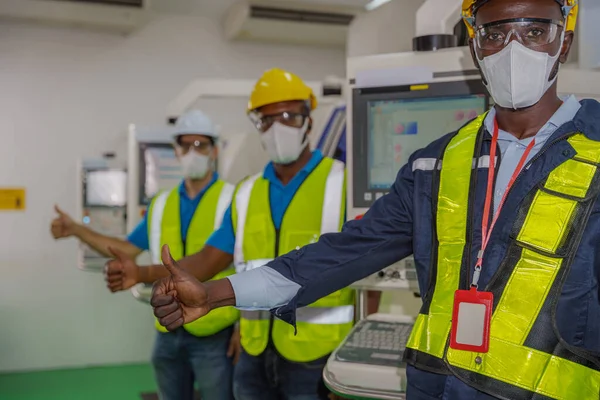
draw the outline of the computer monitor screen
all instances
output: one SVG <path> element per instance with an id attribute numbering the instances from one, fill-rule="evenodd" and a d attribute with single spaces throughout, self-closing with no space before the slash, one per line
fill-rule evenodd
<path id="1" fill-rule="evenodd" d="M 394 181 L 399 170 L 408 160 L 412 153 L 437 139 L 443 134 L 452 132 L 485 111 L 487 97 L 482 94 L 434 98 L 382 100 L 368 101 L 368 171 L 368 185 L 370 189 L 388 189 Z"/>
<path id="2" fill-rule="evenodd" d="M 127 173 L 123 170 L 87 170 L 85 177 L 85 195 L 84 202 L 87 207 L 91 206 L 122 207 L 126 205 L 126 189 Z"/>
<path id="3" fill-rule="evenodd" d="M 445 135 L 456 130 L 488 108 L 490 103 L 489 95 L 481 80 L 474 78 L 409 86 L 362 88 L 353 89 L 352 102 L 352 133 L 348 140 L 352 149 L 352 157 L 348 165 L 352 191 L 351 195 L 353 208 L 369 208 L 373 202 L 387 193 L 394 182 L 399 170 L 406 164 L 413 153 Z"/>

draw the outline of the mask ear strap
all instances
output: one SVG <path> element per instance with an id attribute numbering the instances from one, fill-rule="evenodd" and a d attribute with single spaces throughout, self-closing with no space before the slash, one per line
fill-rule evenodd
<path id="1" fill-rule="evenodd" d="M 560 38 L 560 44 L 559 48 L 557 52 L 554 56 L 555 57 L 556 57 L 560 56 L 564 42 L 565 36 L 565 31 L 563 28 Z"/>

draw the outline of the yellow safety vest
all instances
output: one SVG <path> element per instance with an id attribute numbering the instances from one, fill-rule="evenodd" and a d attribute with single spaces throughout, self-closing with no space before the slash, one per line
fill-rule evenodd
<path id="1" fill-rule="evenodd" d="M 218 179 L 210 187 L 202 197 L 189 225 L 186 239 L 185 248 L 181 235 L 180 206 L 180 196 L 178 187 L 161 193 L 154 198 L 149 208 L 148 215 L 148 228 L 149 246 L 153 263 L 161 264 L 161 249 L 164 244 L 168 244 L 173 258 L 177 260 L 200 251 L 214 230 L 220 226 L 225 211 L 229 205 L 234 191 L 234 186 Z M 239 311 L 233 307 L 224 307 L 215 310 L 205 317 L 185 325 L 184 328 L 190 333 L 199 337 L 210 336 L 235 323 L 239 318 Z M 215 275 L 212 279 L 220 279 L 235 273 L 233 266 Z M 157 320 L 154 325 L 160 332 L 168 332 Z"/>
<path id="2" fill-rule="evenodd" d="M 437 199 L 437 263 L 432 274 L 432 283 L 408 342 L 405 360 L 410 364 L 423 370 L 454 375 L 474 388 L 501 399 L 526 400 L 547 398 L 566 400 L 598 400 L 600 396 L 600 360 L 589 352 L 569 345 L 559 338 L 553 327 L 555 320 L 553 311 L 597 194 L 589 190 L 593 179 L 598 177 L 597 166 L 600 161 L 600 143 L 588 139 L 578 132 L 567 139 L 577 152 L 575 158 L 565 162 L 552 171 L 543 184 L 535 188 L 516 214 L 512 244 L 494 280 L 484 289 L 494 294 L 494 307 L 490 330 L 490 345 L 487 354 L 450 349 L 448 345 L 454 292 L 458 289 L 464 251 L 471 251 L 466 245 L 468 204 L 475 147 L 485 114 L 460 130 L 450 141 L 443 156 Z M 534 327 L 536 332 L 545 332 L 544 337 L 525 341 Z"/>
<path id="3" fill-rule="evenodd" d="M 236 236 L 234 262 L 238 272 L 262 266 L 274 258 L 317 241 L 321 234 L 339 231 L 343 223 L 345 207 L 345 173 L 343 163 L 325 157 L 301 185 L 285 212 L 280 229 L 276 230 L 272 219 L 269 198 L 269 181 L 260 174 L 249 178 L 239 184 L 232 203 L 232 217 Z M 288 360 L 298 362 L 312 361 L 331 353 L 351 329 L 354 319 L 354 290 L 345 288 L 297 310 L 297 336 L 292 326 L 272 317 L 268 311 L 242 311 L 240 326 L 242 346 L 249 355 L 258 356 L 267 348 L 270 339 L 278 352 Z"/>

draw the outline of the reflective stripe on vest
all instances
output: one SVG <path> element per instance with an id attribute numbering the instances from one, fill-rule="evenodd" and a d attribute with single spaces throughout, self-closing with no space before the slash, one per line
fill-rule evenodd
<path id="1" fill-rule="evenodd" d="M 412 164 L 412 172 L 419 170 L 424 171 L 433 171 L 434 169 L 441 170 L 443 161 L 435 158 L 419 158 L 414 160 Z M 473 159 L 473 167 L 474 169 L 476 164 L 478 169 L 487 169 L 490 164 L 490 155 L 483 155 L 485 156 L 480 156 L 477 160 Z M 497 156 L 496 158 L 496 164 L 497 162 Z"/>
<path id="2" fill-rule="evenodd" d="M 434 356 L 438 360 L 443 357 L 447 338 L 451 325 L 452 303 L 455 291 L 458 287 L 463 254 L 466 241 L 466 223 L 470 181 L 474 155 L 474 151 L 477 134 L 485 117 L 482 115 L 459 131 L 449 144 L 444 155 L 444 165 L 440 172 L 440 184 L 436 217 L 438 248 L 435 287 L 428 310 L 421 310 L 418 316 L 406 347 Z"/>
<path id="3" fill-rule="evenodd" d="M 166 191 L 159 194 L 151 206 L 152 212 L 152 216 L 150 219 L 150 230 L 149 247 L 151 258 L 153 264 L 162 264 L 161 255 L 161 239 L 163 215 L 167 199 L 172 192 Z M 177 188 L 173 190 L 179 190 Z"/>
<path id="4" fill-rule="evenodd" d="M 277 240 L 270 213 L 268 197 L 269 182 L 259 174 L 248 179 L 240 184 L 234 198 L 232 213 L 236 235 L 234 262 L 239 272 L 264 266 L 276 255 L 283 254 L 317 240 L 321 234 L 339 231 L 345 206 L 345 174 L 343 164 L 326 157 L 305 180 L 287 209 L 279 233 L 280 241 L 278 250 L 274 251 Z M 278 320 L 273 321 L 272 336 L 275 347 L 287 359 L 299 362 L 310 361 L 326 355 L 338 345 L 352 325 L 354 316 L 353 293 L 352 289 L 343 289 L 308 306 L 297 310 L 298 335 L 294 335 L 293 327 Z M 241 322 L 242 345 L 250 355 L 260 355 L 268 345 L 271 314 L 264 311 L 243 311 Z M 313 198 L 315 206 L 309 207 Z"/>
<path id="5" fill-rule="evenodd" d="M 597 181 L 593 186 L 592 181 L 600 177 L 596 167 L 600 161 L 600 143 L 586 139 L 581 133 L 567 139 L 577 152 L 574 159 L 568 160 L 553 170 L 541 188 L 536 187 L 524 203 L 513 228 L 513 241 L 496 277 L 486 289 L 494 293 L 495 302 L 490 331 L 490 347 L 488 353 L 477 353 L 447 348 L 447 340 L 453 303 L 452 296 L 458 285 L 465 243 L 467 200 L 471 170 L 465 161 L 473 158 L 474 147 L 483 118 L 481 117 L 462 130 L 451 140 L 444 155 L 444 166 L 441 170 L 437 212 L 437 225 L 439 241 L 437 272 L 433 297 L 426 300 L 409 340 L 406 360 L 416 367 L 435 371 L 436 365 L 431 359 L 444 357 L 450 372 L 477 389 L 501 399 L 527 400 L 541 396 L 553 399 L 600 399 L 600 358 L 584 349 L 571 347 L 556 336 L 554 310 L 563 283 L 599 190 Z"/>
<path id="6" fill-rule="evenodd" d="M 202 197 L 193 216 L 188 229 L 185 250 L 182 246 L 180 212 L 180 200 L 179 187 L 160 194 L 154 199 L 149 208 L 148 217 L 148 223 L 150 250 L 154 264 L 161 264 L 161 249 L 163 244 L 169 244 L 174 259 L 179 259 L 187 255 L 193 254 L 199 251 L 213 231 L 219 227 L 222 221 L 224 212 L 230 203 L 234 190 L 234 186 L 219 180 L 210 187 Z M 224 307 L 222 312 L 221 309 L 215 310 L 218 315 L 209 315 L 184 326 L 187 331 L 197 336 L 209 336 L 231 325 L 239 319 L 239 311 L 232 307 Z M 216 275 L 213 279 L 221 279 L 234 273 L 234 269 L 230 268 Z M 156 321 L 155 326 L 160 332 L 168 332 Z M 209 226 L 204 222 L 210 221 Z"/>

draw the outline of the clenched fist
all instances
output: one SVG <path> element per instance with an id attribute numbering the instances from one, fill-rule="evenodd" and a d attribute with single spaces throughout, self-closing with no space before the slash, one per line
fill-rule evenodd
<path id="1" fill-rule="evenodd" d="M 210 310 L 206 287 L 191 274 L 180 267 L 173 259 L 170 254 L 168 246 L 164 245 L 162 249 L 162 260 L 165 267 L 167 268 L 171 275 L 158 281 L 154 284 L 151 302 L 151 304 L 154 309 L 154 314 L 158 319 L 160 324 L 170 331 L 173 331 L 185 324 L 189 323 L 207 314 Z"/>
<path id="2" fill-rule="evenodd" d="M 122 291 L 132 287 L 139 282 L 139 267 L 131 257 L 117 249 L 109 248 L 109 250 L 115 258 L 107 262 L 104 268 L 104 274 L 108 289 L 112 292 Z"/>

